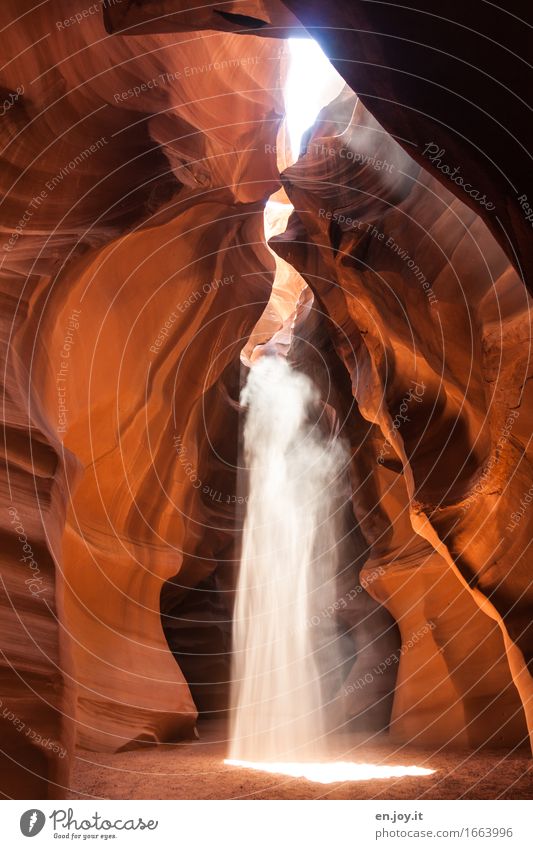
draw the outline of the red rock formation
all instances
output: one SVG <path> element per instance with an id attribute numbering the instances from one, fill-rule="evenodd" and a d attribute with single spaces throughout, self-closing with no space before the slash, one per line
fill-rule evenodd
<path id="1" fill-rule="evenodd" d="M 316 0 L 286 0 L 286 5 L 321 44 L 337 69 L 379 122 L 419 163 L 482 218 L 532 292 L 533 288 L 533 253 L 531 235 L 533 184 L 528 142 L 532 84 L 530 58 L 531 10 L 520 0 L 512 0 L 503 6 L 472 0 L 468 3 L 452 0 L 444 8 L 438 0 L 415 0 L 407 5 L 400 0 L 383 3 L 369 3 L 364 0 L 342 0 L 332 5 Z"/>
<path id="2" fill-rule="evenodd" d="M 398 621 L 404 642 L 421 646 L 401 658 L 392 727 L 401 738 L 494 743 L 495 739 L 516 743 L 527 735 L 521 704 L 531 720 L 531 679 L 525 666 L 531 660 L 531 633 L 527 611 L 531 609 L 531 588 L 528 576 L 526 524 L 508 532 L 513 507 L 526 490 L 531 468 L 525 431 L 530 418 L 528 394 L 523 391 L 531 369 L 524 341 L 529 338 L 529 305 L 526 291 L 482 221 L 409 158 L 369 115 L 359 100 L 349 127 L 338 135 L 323 136 L 320 120 L 308 142 L 306 155 L 282 174 L 285 188 L 295 208 L 286 233 L 271 239 L 271 245 L 304 276 L 329 320 L 336 348 L 351 376 L 353 393 L 368 428 L 346 426 L 354 451 L 354 506 L 364 534 L 373 547 L 362 577 L 386 571 L 369 584 L 369 592 L 386 605 Z M 477 685 L 467 670 L 469 645 L 475 658 Z M 331 127 L 336 104 L 323 112 L 326 132 Z M 446 695 L 439 683 L 445 676 L 450 690 Z M 453 709 L 441 710 L 453 695 Z"/>
<path id="3" fill-rule="evenodd" d="M 167 32 L 178 32 L 212 30 L 241 34 L 253 34 L 258 36 L 282 38 L 305 32 L 300 22 L 281 0 L 236 0 L 224 3 L 222 9 L 217 9 L 215 5 L 207 5 L 200 7 L 190 2 L 177 3 L 173 0 L 141 0 L 134 4 L 116 5 L 111 3 L 104 11 L 104 19 L 108 32 L 140 35 Z"/>
<path id="4" fill-rule="evenodd" d="M 7 510 L 2 523 L 12 561 L 6 562 L 3 643 L 5 653 L 3 707 L 40 735 L 69 747 L 74 719 L 81 745 L 112 751 L 140 740 L 171 739 L 193 725 L 197 710 L 164 638 L 158 609 L 161 585 L 180 570 L 184 557 L 195 573 L 184 580 L 193 585 L 211 572 L 226 541 L 195 484 L 209 447 L 202 419 L 206 399 L 230 363 L 238 363 L 241 348 L 267 302 L 275 261 L 263 242 L 263 203 L 280 186 L 269 149 L 274 143 L 282 109 L 278 87 L 280 43 L 252 37 L 236 46 L 236 36 L 211 33 L 189 37 L 118 38 L 106 36 L 99 14 L 68 22 L 77 9 L 67 2 L 33 9 L 21 18 L 20 4 L 9 4 L 2 10 L 13 58 L 5 71 L 7 88 L 24 87 L 24 94 L 5 115 L 9 134 L 3 160 L 5 333 L 9 349 L 8 459 L 4 479 L 7 503 L 17 510 L 46 584 L 42 595 L 33 597 L 23 582 L 32 574 L 19 560 L 22 545 Z M 9 795 L 43 796 L 42 780 L 65 782 L 67 758 L 18 732 L 8 717 L 2 789 Z M 19 764 L 23 780 L 14 782 L 11 757 Z M 70 505 L 64 534 L 63 523 L 67 499 Z M 84 470 L 75 488 L 74 469 Z M 34 788 L 27 769 L 38 773 Z M 237 68 L 228 61 L 238 54 Z"/>
<path id="5" fill-rule="evenodd" d="M 256 346 L 270 339 L 287 350 L 318 381 L 327 410 L 353 448 L 351 479 L 355 517 L 345 561 L 356 560 L 362 592 L 339 617 L 353 641 L 354 663 L 335 700 L 338 725 L 381 710 L 378 727 L 386 722 L 396 679 L 391 731 L 399 738 L 443 743 L 516 745 L 531 724 L 531 601 L 527 554 L 529 517 L 516 509 L 530 487 L 529 301 L 515 271 L 478 214 L 503 244 L 499 223 L 443 188 L 444 174 L 420 152 L 409 149 L 428 174 L 384 131 L 421 144 L 435 139 L 494 203 L 519 262 L 529 264 L 524 225 L 520 111 L 512 98 L 504 121 L 474 44 L 481 71 L 466 76 L 465 98 L 484 92 L 480 106 L 497 120 L 432 93 L 448 79 L 450 63 L 434 59 L 458 28 L 426 26 L 426 11 L 414 17 L 431 43 L 433 83 L 408 76 L 426 48 L 400 50 L 395 40 L 362 32 L 361 21 L 402 34 L 413 20 L 398 7 L 387 21 L 361 3 L 238 2 L 192 11 L 189 3 L 108 4 L 104 21 L 80 3 L 33 4 L 8 1 L 1 11 L 8 55 L 3 71 L 2 234 L 2 341 L 5 352 L 4 384 L 3 551 L 1 614 L 0 790 L 8 796 L 63 796 L 74 740 L 88 748 L 110 751 L 189 735 L 198 709 L 221 709 L 225 669 L 199 660 L 182 662 L 191 690 L 168 648 L 161 624 L 160 601 L 177 656 L 228 644 L 213 597 L 199 604 L 199 593 L 220 590 L 231 600 L 235 569 L 239 388 Z M 265 246 L 262 211 L 269 195 L 283 201 L 273 147 L 282 113 L 283 37 L 300 27 L 292 8 L 307 26 L 322 26 L 322 41 L 383 127 L 358 104 L 351 125 L 351 94 L 347 89 L 308 137 L 308 153 L 284 174 L 285 189 L 295 209 L 286 232 L 271 240 L 280 260 Z M 463 85 L 466 41 L 462 42 L 453 88 Z M 505 86 L 514 74 L 514 59 L 500 62 Z M 451 109 L 457 119 L 453 129 L 443 126 Z M 395 617 L 406 651 L 399 656 Z M 355 44 L 362 62 L 347 63 Z M 487 32 L 501 20 L 492 10 Z M 508 129 L 518 140 L 508 153 Z"/>
<path id="6" fill-rule="evenodd" d="M 533 289 L 533 251 L 531 247 L 533 187 L 528 146 L 528 106 L 531 102 L 531 76 L 528 61 L 530 15 L 521 0 L 512 0 L 502 8 L 476 0 L 467 3 L 451 0 L 444 13 L 438 0 L 419 0 L 407 6 L 398 0 L 384 4 L 353 0 L 342 0 L 334 5 L 312 0 L 236 0 L 220 10 L 210 6 L 200 10 L 193 3 L 180 3 L 177 11 L 175 0 L 140 0 L 133 6 L 111 6 L 105 13 L 109 32 L 146 33 L 208 29 L 280 38 L 300 34 L 302 25 L 320 44 L 346 82 L 359 95 L 368 109 L 416 161 L 481 216 L 528 286 Z"/>

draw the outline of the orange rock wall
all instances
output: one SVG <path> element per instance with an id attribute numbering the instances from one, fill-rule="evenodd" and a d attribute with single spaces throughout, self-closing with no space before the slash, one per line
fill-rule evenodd
<path id="1" fill-rule="evenodd" d="M 385 573 L 369 585 L 369 592 L 386 605 L 399 624 L 405 645 L 417 648 L 401 655 L 392 729 L 400 738 L 457 742 L 517 743 L 528 738 L 522 706 L 531 722 L 531 679 L 527 671 L 532 649 L 530 623 L 531 595 L 527 549 L 528 520 L 509 531 L 514 507 L 527 490 L 531 472 L 528 426 L 531 419 L 528 379 L 529 300 L 525 288 L 481 220 L 408 157 L 355 98 L 352 121 L 344 131 L 331 135 L 337 103 L 325 108 L 308 141 L 306 155 L 283 173 L 284 187 L 295 208 L 286 232 L 272 239 L 270 244 L 304 276 L 330 321 L 331 334 L 352 380 L 352 391 L 367 426 L 363 433 L 355 419 L 345 427 L 354 448 L 354 508 L 372 552 L 362 575 L 384 568 Z M 442 710 L 453 696 L 453 709 Z"/>
<path id="2" fill-rule="evenodd" d="M 3 84 L 25 92 L 4 116 L 3 203 L 5 342 L 9 347 L 7 379 L 9 435 L 3 485 L 7 504 L 17 509 L 45 581 L 43 594 L 33 597 L 24 585 L 29 569 L 19 562 L 20 547 L 7 510 L 2 518 L 7 549 L 4 578 L 5 653 L 3 705 L 41 736 L 61 741 L 61 752 L 52 751 L 6 722 L 7 755 L 20 763 L 26 789 L 32 786 L 24 767 L 61 783 L 67 776 L 65 750 L 74 738 L 85 747 L 111 751 L 143 741 L 168 740 L 189 732 L 196 718 L 195 704 L 163 637 L 159 605 L 160 586 L 188 563 L 190 585 L 212 570 L 217 552 L 229 542 L 205 507 L 196 479 L 210 449 L 203 403 L 230 364 L 238 364 L 241 348 L 268 300 L 275 263 L 264 242 L 263 205 L 280 184 L 271 152 L 282 112 L 279 85 L 281 43 L 214 32 L 124 39 L 107 35 L 99 14 L 65 24 L 83 5 L 63 2 L 50 7 L 6 3 L 1 11 L 11 53 Z M 9 759 L 3 772 L 6 792 L 17 795 Z M 44 795 L 37 780 L 34 797 Z"/>

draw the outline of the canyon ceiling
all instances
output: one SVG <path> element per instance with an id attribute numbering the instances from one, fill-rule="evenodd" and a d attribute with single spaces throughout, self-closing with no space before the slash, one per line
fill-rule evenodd
<path id="1" fill-rule="evenodd" d="M 335 613 L 352 646 L 353 661 L 333 701 L 337 722 L 389 728 L 395 739 L 440 745 L 514 747 L 525 741 L 533 729 L 531 540 L 532 422 L 530 295 L 533 284 L 532 216 L 533 190 L 526 121 L 531 79 L 522 4 L 447 3 L 444 19 L 435 0 L 410 4 L 304 0 L 231 2 L 202 8 L 186 2 L 4 2 L 0 13 L 6 58 L 2 71 L 2 308 L 4 459 L 2 467 L 1 707 L 0 788 L 6 796 L 63 797 L 75 746 L 109 752 L 192 737 L 198 714 L 224 712 L 229 672 L 231 612 L 245 499 L 236 473 L 241 462 L 239 392 L 257 346 L 271 340 L 317 382 L 330 420 L 351 449 L 340 596 L 350 600 Z M 284 126 L 284 86 L 289 60 L 286 38 L 310 32 L 348 84 L 320 113 L 293 163 Z M 371 688 L 356 685 L 379 662 L 409 644 L 397 668 L 387 665 Z M 281 205 L 267 246 L 263 210 L 271 197 Z"/>

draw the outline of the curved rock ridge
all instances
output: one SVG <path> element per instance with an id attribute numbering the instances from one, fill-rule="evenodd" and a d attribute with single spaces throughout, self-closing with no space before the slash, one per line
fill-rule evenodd
<path id="1" fill-rule="evenodd" d="M 313 300 L 311 291 L 301 276 L 295 269 L 272 251 L 275 262 L 275 270 L 273 284 L 268 303 L 264 311 L 249 337 L 241 353 L 241 361 L 249 367 L 256 357 L 261 354 L 262 346 L 267 343 L 275 347 L 280 353 L 287 354 L 294 339 L 294 330 L 296 323 L 304 324 Z M 285 195 L 284 200 L 269 200 L 265 208 L 265 235 L 267 239 L 284 231 L 292 208 Z"/>
<path id="2" fill-rule="evenodd" d="M 215 444 L 232 459 L 225 413 L 238 393 L 241 348 L 267 304 L 276 264 L 264 241 L 263 210 L 266 199 L 280 187 L 273 152 L 283 109 L 280 87 L 280 42 L 221 33 L 127 38 L 107 36 L 99 14 L 71 20 L 83 5 L 63 2 L 51 7 L 5 3 L 2 12 L 12 57 L 3 73 L 6 89 L 25 91 L 4 116 L 2 239 L 5 339 L 10 351 L 5 373 L 8 431 L 4 491 L 18 518 L 4 511 L 6 547 L 3 616 L 5 738 L 1 788 L 9 795 L 43 796 L 48 792 L 63 796 L 75 726 L 78 745 L 110 752 L 148 741 L 172 740 L 192 730 L 197 714 L 189 689 L 167 646 L 160 621 L 160 593 L 163 583 L 184 568 L 183 585 L 188 588 L 209 577 L 220 560 L 231 571 L 234 525 L 209 498 L 209 486 L 234 492 L 234 469 L 212 455 Z M 34 574 L 19 560 L 26 535 L 44 586 L 35 596 L 24 582 Z"/>
<path id="3" fill-rule="evenodd" d="M 352 422 L 346 428 L 354 454 L 353 470 L 354 509 L 372 553 L 362 572 L 370 581 L 368 591 L 387 606 L 401 628 L 404 650 L 400 656 L 392 729 L 402 739 L 515 745 L 527 737 L 524 710 L 531 721 L 531 679 L 526 668 L 531 659 L 531 586 L 527 556 L 528 522 L 513 520 L 513 511 L 528 490 L 531 471 L 529 440 L 531 366 L 528 354 L 530 335 L 529 301 L 525 288 L 482 221 L 409 157 L 354 97 L 352 122 L 341 134 L 327 135 L 335 119 L 336 103 L 324 109 L 308 140 L 306 154 L 281 176 L 294 210 L 285 233 L 269 240 L 272 247 L 302 274 L 329 321 L 336 348 L 351 378 L 352 391 L 366 426 Z M 346 687 L 345 697 L 360 703 L 358 689 Z"/>
<path id="4" fill-rule="evenodd" d="M 210 30 L 216 30 L 241 34 L 252 34 L 264 37 L 286 38 L 307 33 L 300 22 L 285 4 L 278 0 L 235 0 L 221 4 L 222 8 L 217 8 L 217 3 L 201 6 L 188 2 L 177 3 L 173 0 L 142 0 L 133 4 L 120 5 L 111 3 L 104 9 L 104 19 L 107 31 L 111 33 L 133 34 L 137 35 L 170 32 L 180 32 Z"/>

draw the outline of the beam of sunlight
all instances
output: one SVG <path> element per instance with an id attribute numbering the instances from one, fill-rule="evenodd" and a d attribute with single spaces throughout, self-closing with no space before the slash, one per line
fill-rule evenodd
<path id="1" fill-rule="evenodd" d="M 239 400 L 246 413 L 244 428 L 244 451 L 249 470 L 249 490 L 234 611 L 231 704 L 230 758 L 247 761 L 280 761 L 290 752 L 295 760 L 315 761 L 324 757 L 325 729 L 325 675 L 340 668 L 339 645 L 330 622 L 323 622 L 321 628 L 309 628 L 310 620 L 335 600 L 339 524 L 337 510 L 347 454 L 344 444 L 314 422 L 313 417 L 320 416 L 319 391 L 311 379 L 282 356 L 272 353 L 259 357 L 250 370 Z"/>
<path id="2" fill-rule="evenodd" d="M 433 774 L 435 770 L 414 766 L 388 765 L 380 765 L 339 761 L 321 762 L 299 762 L 295 763 L 273 762 L 255 762 L 227 759 L 223 762 L 228 765 L 297 778 L 304 778 L 310 781 L 323 784 L 348 781 L 361 781 L 379 779 L 400 778 L 410 776 L 427 776 Z"/>
<path id="3" fill-rule="evenodd" d="M 298 157 L 301 140 L 304 133 L 314 122 L 321 108 L 338 96 L 346 83 L 335 69 L 316 41 L 312 39 L 289 38 L 290 64 L 285 89 L 286 118 L 292 153 L 295 161 Z"/>

